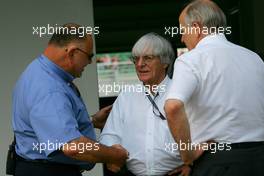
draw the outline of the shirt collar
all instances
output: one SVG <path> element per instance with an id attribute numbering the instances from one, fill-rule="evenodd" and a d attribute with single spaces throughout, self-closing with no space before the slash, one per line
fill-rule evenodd
<path id="1" fill-rule="evenodd" d="M 157 92 L 156 90 L 155 95 L 158 93 L 159 93 L 159 96 L 162 97 L 165 93 L 168 87 L 169 82 L 170 78 L 166 75 L 166 76 L 162 81 L 161 83 L 157 85 L 157 90 L 156 88 Z M 146 93 L 150 94 L 153 98 L 154 97 L 150 92 L 150 91 L 147 87 L 146 92 Z M 142 86 L 144 86 L 143 84 L 142 82 Z M 144 93 L 145 95 L 145 92 Z"/>
<path id="2" fill-rule="evenodd" d="M 74 78 L 72 75 L 65 71 L 60 67 L 54 63 L 44 55 L 43 54 L 39 57 L 39 61 L 48 68 L 49 71 L 52 71 L 53 74 L 55 74 L 61 78 L 65 81 L 67 82 L 71 82 L 75 79 Z"/>
<path id="3" fill-rule="evenodd" d="M 226 41 L 227 40 L 224 34 L 220 33 L 221 34 L 211 34 L 206 36 L 198 42 L 198 43 L 195 48 L 198 48 L 208 44 L 209 43 L 210 43 L 221 40 L 224 41 Z"/>
<path id="4" fill-rule="evenodd" d="M 158 86 L 158 91 L 160 96 L 162 97 L 165 93 L 167 90 L 170 78 L 167 76 L 163 79 L 163 80 Z"/>

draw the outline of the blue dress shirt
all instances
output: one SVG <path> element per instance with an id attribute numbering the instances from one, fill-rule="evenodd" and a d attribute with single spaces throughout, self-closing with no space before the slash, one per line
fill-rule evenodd
<path id="1" fill-rule="evenodd" d="M 85 136 L 95 141 L 96 139 L 94 128 L 82 99 L 77 95 L 75 90 L 71 87 L 74 77 L 62 69 L 43 55 L 41 55 L 32 62 L 21 75 L 14 88 L 13 95 L 12 123 L 16 139 L 16 151 L 19 156 L 29 160 L 40 159 L 55 160 L 57 163 L 59 157 L 59 162 L 82 165 L 85 164 L 87 165 L 86 169 L 92 168 L 94 164 L 90 164 L 72 159 L 65 156 L 59 156 L 54 158 L 50 157 L 51 153 L 59 149 L 61 145 L 78 138 L 82 136 Z"/>

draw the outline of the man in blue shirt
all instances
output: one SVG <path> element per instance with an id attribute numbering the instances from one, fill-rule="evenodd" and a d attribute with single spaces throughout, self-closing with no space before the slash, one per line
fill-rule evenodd
<path id="1" fill-rule="evenodd" d="M 90 170 L 96 162 L 123 164 L 127 158 L 128 152 L 120 146 L 115 146 L 107 147 L 96 142 L 94 127 L 102 128 L 110 108 L 106 108 L 95 114 L 91 120 L 89 116 L 84 103 L 77 88 L 72 82 L 75 78 L 80 77 L 86 66 L 92 62 L 92 58 L 93 44 L 91 35 L 80 35 L 81 26 L 74 24 L 66 24 L 52 36 L 47 47 L 42 55 L 35 59 L 26 69 L 20 77 L 15 86 L 13 94 L 13 112 L 12 123 L 16 140 L 17 163 L 15 173 L 16 176 L 32 176 L 36 175 L 41 176 L 66 175 L 77 176 L 81 175 L 80 169 Z M 74 34 L 71 30 L 79 31 Z"/>

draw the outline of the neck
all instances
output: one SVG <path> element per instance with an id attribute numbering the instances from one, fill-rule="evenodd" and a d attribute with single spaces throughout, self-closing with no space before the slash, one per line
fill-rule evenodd
<path id="1" fill-rule="evenodd" d="M 166 75 L 166 74 L 162 76 L 162 78 L 161 76 L 159 80 L 152 82 L 147 82 L 143 83 L 145 87 L 146 85 L 147 89 L 148 87 L 150 92 L 152 95 L 155 95 L 158 89 L 158 85 L 165 79 Z"/>
<path id="2" fill-rule="evenodd" d="M 62 53 L 62 48 L 52 45 L 47 45 L 49 46 L 45 49 L 43 54 L 51 61 L 60 67 L 64 70 L 68 72 L 67 69 L 68 71 L 67 67 L 68 68 L 67 64 L 65 60 L 65 56 L 63 52 Z"/>

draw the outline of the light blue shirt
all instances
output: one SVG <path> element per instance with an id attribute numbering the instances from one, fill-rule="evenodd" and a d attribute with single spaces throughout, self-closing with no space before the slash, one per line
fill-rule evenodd
<path id="1" fill-rule="evenodd" d="M 53 160 L 49 156 L 51 153 L 59 149 L 61 145 L 78 138 L 82 136 L 85 136 L 93 140 L 96 140 L 95 132 L 84 103 L 82 99 L 76 95 L 76 92 L 70 86 L 74 78 L 73 76 L 66 72 L 43 55 L 41 55 L 32 62 L 21 75 L 14 88 L 13 95 L 12 123 L 16 139 L 16 150 L 17 154 L 26 159 L 44 159 Z M 67 157 L 61 157 L 61 162 L 63 163 L 69 161 Z M 75 164 L 81 163 L 73 160 Z"/>

